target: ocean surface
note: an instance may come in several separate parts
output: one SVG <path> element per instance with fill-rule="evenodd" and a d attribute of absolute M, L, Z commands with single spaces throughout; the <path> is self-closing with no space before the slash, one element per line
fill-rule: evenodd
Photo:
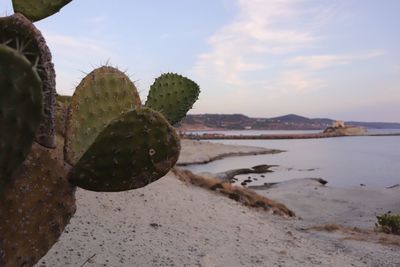
<path fill-rule="evenodd" d="M 208 134 L 221 134 L 238 136 L 241 135 L 255 135 L 272 134 L 270 135 L 277 134 L 294 134 L 313 133 L 317 133 L 322 131 L 320 130 L 295 130 L 297 131 L 291 130 L 232 130 L 226 131 L 220 130 L 222 131 L 198 131 L 186 132 L 184 133 L 197 135 Z"/>
<path fill-rule="evenodd" d="M 259 174 L 240 175 L 235 178 L 239 178 L 238 184 L 249 177 L 253 181 L 247 185 L 260 185 L 267 183 L 299 178 L 322 178 L 328 181 L 328 185 L 341 187 L 358 186 L 362 185 L 383 187 L 400 184 L 400 136 L 381 136 L 377 137 L 364 136 L 360 137 L 346 137 L 315 139 L 275 140 L 208 140 L 212 142 L 228 144 L 254 146 L 284 150 L 287 152 L 270 155 L 231 157 L 201 165 L 192 165 L 186 167 L 196 173 L 205 172 L 216 173 L 239 168 L 248 168 L 260 164 L 279 165 L 271 169 L 275 172 L 263 174 L 264 178 Z M 288 131 L 218 131 L 218 133 L 231 134 L 255 134 L 288 133 Z M 399 133 L 399 129 L 392 130 L 367 130 L 371 133 Z M 312 133 L 316 131 L 289 131 L 289 133 Z"/>

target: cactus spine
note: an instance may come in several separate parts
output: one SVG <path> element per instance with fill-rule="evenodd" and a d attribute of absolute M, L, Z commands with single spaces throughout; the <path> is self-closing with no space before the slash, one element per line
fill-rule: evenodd
<path fill-rule="evenodd" d="M 36 135 L 36 141 L 40 144 L 51 149 L 55 147 L 55 134 L 54 109 L 56 93 L 55 86 L 55 73 L 51 54 L 45 40 L 39 30 L 33 25 L 31 21 L 26 18 L 21 14 L 16 13 L 16 14 L 6 17 L 0 18 L 0 43 L 6 44 L 8 46 L 17 50 L 27 58 L 35 68 L 41 80 L 44 104 L 44 112 L 42 120 Z"/>
<path fill-rule="evenodd" d="M 160 77 L 150 91 L 147 107 L 142 107 L 137 89 L 126 75 L 114 68 L 107 66 L 96 69 L 81 81 L 73 97 L 58 97 L 56 108 L 55 74 L 50 52 L 42 35 L 32 23 L 56 12 L 72 0 L 13 0 L 13 4 L 16 14 L 0 19 L 0 266 L 32 266 L 46 253 L 57 240 L 75 212 L 75 199 L 74 194 L 76 186 L 95 191 L 123 191 L 142 187 L 164 176 L 176 163 L 180 150 L 179 136 L 163 115 L 172 123 L 178 122 L 192 106 L 200 90 L 193 81 L 175 74 L 167 74 Z M 57 115 L 57 124 L 53 121 Z M 58 135 L 55 139 L 56 126 Z"/>
<path fill-rule="evenodd" d="M 180 75 L 172 73 L 166 73 L 157 78 L 151 86 L 145 106 L 163 113 L 171 124 L 176 124 L 185 117 L 187 112 L 190 110 L 197 99 L 200 92 L 199 86 L 196 83 L 189 79 Z"/>
<path fill-rule="evenodd" d="M 1 150 L 0 157 L 0 192 L 3 191 L 4 187 L 10 179 L 16 168 L 22 163 L 29 152 L 42 117 L 43 112 L 41 82 L 39 77 L 30 62 L 21 54 L 17 51 L 4 45 L 0 45 L 0 138 L 0 146 Z"/>
<path fill-rule="evenodd" d="M 179 156 L 180 146 L 179 138 L 174 130 L 160 113 L 147 108 L 134 109 L 120 116 L 111 122 L 100 134 L 72 170 L 70 181 L 80 187 L 88 190 L 97 191 L 123 191 L 142 187 L 164 176 L 175 164 Z"/>
<path fill-rule="evenodd" d="M 81 81 L 72 97 L 67 121 L 66 142 L 66 159 L 69 164 L 75 164 L 94 141 L 100 132 L 106 127 L 109 122 L 123 113 L 141 106 L 141 102 L 136 87 L 124 73 L 115 68 L 107 66 L 103 66 L 91 72 Z"/>

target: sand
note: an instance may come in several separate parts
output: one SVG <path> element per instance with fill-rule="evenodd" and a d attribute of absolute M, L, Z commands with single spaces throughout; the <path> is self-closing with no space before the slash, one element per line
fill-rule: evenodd
<path fill-rule="evenodd" d="M 373 227 L 373 219 L 376 214 L 391 209 L 396 212 L 400 206 L 400 189 L 356 188 L 344 189 L 324 187 L 310 180 L 292 181 L 267 190 L 258 190 L 259 193 L 287 204 L 299 217 L 292 219 L 284 218 L 259 210 L 246 207 L 228 198 L 222 197 L 214 192 L 183 183 L 170 173 L 160 180 L 141 189 L 118 193 L 97 193 L 78 189 L 76 193 L 77 201 L 77 211 L 59 240 L 37 266 L 109 266 L 318 266 L 400 266 L 400 247 L 384 245 L 370 241 L 357 241 L 346 238 L 348 234 L 340 231 L 331 233 L 312 230 L 307 230 L 310 226 L 326 223 L 338 223 L 348 226 Z M 213 144 L 204 142 L 196 143 L 184 141 L 180 162 L 187 163 L 191 160 L 197 162 L 223 154 L 252 152 L 249 147 L 227 146 Z"/>
<path fill-rule="evenodd" d="M 299 179 L 285 182 L 266 190 L 254 190 L 258 193 L 273 199 L 284 203 L 289 208 L 295 211 L 297 216 L 302 218 L 303 222 L 320 224 L 333 222 L 348 227 L 356 227 L 368 229 L 374 228 L 376 221 L 376 216 L 390 211 L 396 214 L 400 214 L 400 187 L 388 188 L 368 187 L 364 186 L 345 188 L 330 187 L 328 183 L 325 187 L 313 179 Z"/>
<path fill-rule="evenodd" d="M 229 156 L 259 155 L 260 154 L 270 154 L 283 152 L 282 150 L 270 149 L 263 148 L 250 146 L 242 146 L 228 145 L 217 143 L 213 143 L 201 141 L 186 140 L 182 140 L 181 144 L 182 148 L 180 156 L 177 163 L 178 166 L 184 166 L 190 164 L 198 163 L 199 164 L 206 163 L 222 158 Z"/>

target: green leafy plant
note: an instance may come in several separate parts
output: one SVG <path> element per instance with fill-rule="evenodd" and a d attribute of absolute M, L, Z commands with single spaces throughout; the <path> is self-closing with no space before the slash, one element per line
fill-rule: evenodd
<path fill-rule="evenodd" d="M 375 225 L 377 229 L 385 233 L 392 234 L 400 235 L 400 215 L 394 215 L 389 212 L 382 215 L 377 216 L 377 222 Z"/>
<path fill-rule="evenodd" d="M 180 121 L 198 98 L 199 86 L 188 78 L 175 74 L 164 74 L 152 85 L 146 106 L 143 106 L 134 83 L 122 72 L 110 66 L 103 66 L 92 71 L 80 82 L 73 96 L 56 96 L 55 73 L 50 51 L 43 36 L 32 22 L 47 17 L 58 11 L 72 0 L 41 1 L 13 0 L 15 14 L 0 18 L 0 242 L 0 266 L 32 266 L 46 253 L 57 240 L 75 212 L 75 187 L 101 192 L 112 192 L 136 189 L 147 185 L 162 177 L 176 164 L 180 151 L 179 137 L 172 125 Z"/>

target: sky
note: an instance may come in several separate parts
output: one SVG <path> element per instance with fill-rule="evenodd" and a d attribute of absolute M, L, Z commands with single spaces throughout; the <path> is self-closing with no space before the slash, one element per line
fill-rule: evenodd
<path fill-rule="evenodd" d="M 72 95 L 79 82 L 87 73 L 104 64 L 109 64 L 127 72 L 138 88 L 143 102 L 154 79 L 166 71 L 179 73 L 197 82 L 201 89 L 200 99 L 189 113 L 240 113 L 253 117 L 272 117 L 293 113 L 309 117 L 325 117 L 344 120 L 400 122 L 400 1 L 396 0 L 170 0 L 74 0 L 58 13 L 35 23 L 44 36 L 52 52 L 57 76 L 57 90 L 59 94 Z M 11 0 L 0 0 L 0 15 L 9 15 L 13 13 Z"/>

